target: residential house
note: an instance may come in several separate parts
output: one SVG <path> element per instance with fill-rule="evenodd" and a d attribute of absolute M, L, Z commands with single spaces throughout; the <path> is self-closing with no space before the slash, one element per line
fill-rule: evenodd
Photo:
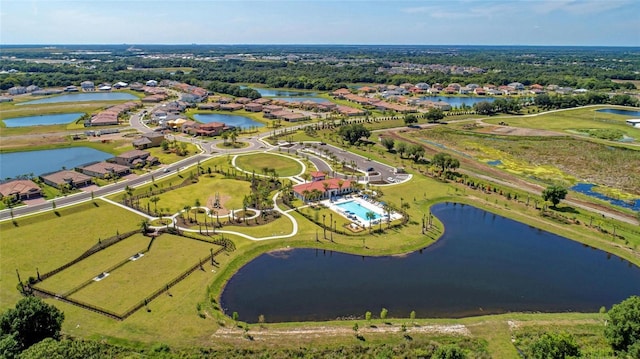
<path fill-rule="evenodd" d="M 247 111 L 252 112 L 261 112 L 263 109 L 263 105 L 260 105 L 262 104 L 251 102 L 253 103 L 248 103 L 244 105 L 244 109 Z"/>
<path fill-rule="evenodd" d="M 152 164 L 157 162 L 159 160 L 155 157 L 151 156 L 149 152 L 137 149 L 135 149 L 121 154 L 113 158 L 111 161 L 119 165 L 127 166 L 130 168 L 142 167 L 148 164 Z M 157 134 L 162 135 L 163 134 Z"/>
<path fill-rule="evenodd" d="M 136 149 L 140 150 L 153 147 L 159 147 L 165 139 L 164 134 L 156 132 L 143 133 L 140 138 L 133 141 L 133 145 Z"/>
<path fill-rule="evenodd" d="M 234 111 L 243 109 L 245 107 L 241 104 L 237 103 L 221 103 L 220 106 L 220 110 L 230 111 Z"/>
<path fill-rule="evenodd" d="M 337 98 L 344 98 L 345 95 L 347 95 L 351 94 L 351 91 L 349 89 L 345 88 L 341 88 L 332 92 L 331 95 Z"/>
<path fill-rule="evenodd" d="M 314 171 L 310 173 L 312 183 L 313 182 L 326 180 L 326 173 L 324 172 L 318 171 Z"/>
<path fill-rule="evenodd" d="M 91 92 L 95 91 L 95 84 L 91 81 L 85 81 L 81 82 L 80 86 L 83 92 Z"/>
<path fill-rule="evenodd" d="M 121 177 L 126 175 L 130 173 L 130 169 L 128 166 L 120 165 L 115 163 L 103 162 L 97 162 L 95 163 L 86 165 L 76 168 L 82 173 L 93 177 L 102 178 L 106 178 Z"/>
<path fill-rule="evenodd" d="M 27 93 L 27 91 L 26 87 L 20 86 L 15 86 L 8 89 L 9 96 L 10 95 L 18 95 Z"/>
<path fill-rule="evenodd" d="M 231 128 L 220 122 L 211 122 L 209 123 L 199 124 L 189 130 L 191 134 L 194 134 L 200 136 L 215 136 L 219 135 L 227 129 Z"/>
<path fill-rule="evenodd" d="M 60 171 L 47 174 L 40 176 L 44 183 L 57 188 L 60 189 L 67 185 L 71 188 L 77 188 L 86 186 L 92 184 L 92 177 L 82 173 L 76 171 L 70 170 L 64 170 Z"/>
<path fill-rule="evenodd" d="M 42 196 L 42 191 L 40 187 L 34 182 L 30 180 L 19 179 L 15 179 L 0 183 L 0 198 L 10 198 L 14 201 L 20 201 L 35 198 Z"/>
<path fill-rule="evenodd" d="M 158 82 L 155 80 L 148 80 L 145 84 L 146 86 L 151 87 L 156 87 L 158 86 Z"/>
<path fill-rule="evenodd" d="M 77 87 L 73 85 L 69 85 L 71 86 L 66 86 L 64 89 L 65 92 L 77 92 L 79 91 Z"/>
<path fill-rule="evenodd" d="M 513 83 L 509 83 L 508 86 L 513 88 L 517 91 L 522 91 L 526 88 L 525 87 L 522 83 L 518 82 L 511 82 Z"/>

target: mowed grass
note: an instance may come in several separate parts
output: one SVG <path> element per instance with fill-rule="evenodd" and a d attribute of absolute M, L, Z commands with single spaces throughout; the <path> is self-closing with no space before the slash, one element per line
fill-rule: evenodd
<path fill-rule="evenodd" d="M 183 210 L 185 206 L 195 206 L 196 200 L 199 200 L 201 206 L 206 206 L 214 200 L 217 192 L 220 196 L 222 204 L 226 209 L 241 209 L 244 196 L 250 194 L 250 182 L 223 178 L 219 175 L 211 176 L 201 175 L 198 182 L 181 188 L 158 195 L 160 199 L 156 204 L 150 202 L 151 197 L 141 199 L 140 204 L 144 207 L 148 204 L 153 212 L 157 203 L 158 210 L 166 214 L 174 214 Z M 178 181 L 174 177 L 175 184 Z"/>
<path fill-rule="evenodd" d="M 136 234 L 123 240 L 100 251 L 72 266 L 60 272 L 38 284 L 38 287 L 61 294 L 69 291 L 87 281 L 91 279 L 122 261 L 130 257 L 147 249 L 151 239 L 140 234 Z"/>
<path fill-rule="evenodd" d="M 292 158 L 287 156 L 267 153 L 257 153 L 259 154 L 241 155 L 236 157 L 235 164 L 242 170 L 264 175 L 264 168 L 274 169 L 278 176 L 287 177 L 301 174 L 303 167 L 299 162 Z"/>
<path fill-rule="evenodd" d="M 617 129 L 621 130 L 629 136 L 640 139 L 640 129 L 634 128 L 624 122 L 631 117 L 596 111 L 600 109 L 609 108 L 624 109 L 638 112 L 638 108 L 617 106 L 609 106 L 596 106 L 583 108 L 563 110 L 537 115 L 532 115 L 513 117 L 505 117 L 503 116 L 482 120 L 487 123 L 496 124 L 503 121 L 514 127 L 524 127 L 538 129 L 567 131 L 568 130 L 605 129 Z"/>
<path fill-rule="evenodd" d="M 157 290 L 161 289 L 169 282 L 210 254 L 210 249 L 217 250 L 218 246 L 178 236 L 163 234 L 154 241 L 149 251 L 141 258 L 135 261 L 131 261 L 112 272 L 109 276 L 98 282 L 92 283 L 69 297 L 120 313 L 124 312 Z M 124 258 L 113 258 L 114 265 Z"/>
<path fill-rule="evenodd" d="M 103 239 L 138 228 L 141 217 L 120 207 L 114 206 L 100 200 L 96 200 L 97 207 L 91 202 L 71 207 L 57 209 L 59 217 L 51 211 L 36 215 L 16 219 L 17 227 L 10 221 L 0 222 L 0 270 L 2 277 L 0 284 L 0 310 L 7 309 L 20 299 L 20 295 L 16 288 L 18 282 L 15 272 L 19 271 L 23 282 L 30 276 L 36 277 L 36 267 L 42 274 L 48 272 L 76 258 L 97 243 L 99 238 Z"/>

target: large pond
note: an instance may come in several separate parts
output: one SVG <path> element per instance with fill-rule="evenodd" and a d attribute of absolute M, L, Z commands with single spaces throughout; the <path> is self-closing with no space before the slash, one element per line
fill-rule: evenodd
<path fill-rule="evenodd" d="M 362 317 L 367 310 L 378 314 L 382 308 L 387 308 L 391 317 L 407 317 L 413 309 L 419 317 L 458 317 L 516 311 L 563 312 L 567 311 L 596 312 L 602 306 L 609 307 L 632 295 L 640 295 L 640 268 L 613 255 L 468 205 L 444 203 L 433 206 L 432 211 L 445 225 L 446 230 L 442 238 L 430 247 L 404 256 L 366 257 L 312 249 L 299 249 L 263 254 L 240 269 L 228 282 L 222 294 L 221 304 L 226 313 L 238 312 L 242 321 L 255 322 L 262 313 L 269 322 L 287 321 L 329 320 L 342 317 Z"/>
<path fill-rule="evenodd" d="M 71 148 L 5 153 L 0 153 L 0 179 L 13 178 L 22 175 L 28 175 L 30 174 L 39 175 L 50 172 L 61 170 L 63 166 L 68 169 L 91 162 L 98 161 L 102 161 L 114 157 L 111 154 L 86 147 L 69 147 Z"/>
<path fill-rule="evenodd" d="M 623 200 L 610 197 L 598 192 L 593 190 L 597 185 L 586 183 L 580 183 L 571 187 L 570 189 L 577 192 L 596 198 L 606 201 L 612 204 L 637 211 L 640 211 L 640 198 L 635 199 L 631 200 Z"/>
<path fill-rule="evenodd" d="M 450 96 L 452 97 L 444 96 L 425 96 L 421 99 L 437 102 L 441 101 L 447 103 L 453 107 L 461 107 L 463 104 L 470 107 L 477 103 L 482 102 L 491 102 L 495 101 L 495 97 L 481 97 L 459 96 Z"/>
<path fill-rule="evenodd" d="M 50 125 L 65 124 L 73 122 L 77 120 L 85 114 L 83 113 L 67 113 L 63 114 L 53 114 L 33 116 L 22 117 L 5 119 L 1 120 L 5 123 L 6 127 L 23 127 L 45 125 Z"/>
<path fill-rule="evenodd" d="M 203 123 L 218 122 L 224 123 L 227 125 L 241 128 L 246 129 L 253 127 L 262 127 L 265 125 L 262 123 L 254 120 L 248 117 L 236 115 L 218 114 L 195 114 L 194 119 L 198 121 Z"/>
<path fill-rule="evenodd" d="M 49 97 L 17 104 L 18 105 L 47 104 L 53 103 L 70 102 L 102 101 L 121 100 L 136 100 L 139 98 L 129 93 L 119 92 L 96 92 L 92 93 L 82 93 L 68 94 L 57 96 Z"/>
<path fill-rule="evenodd" d="M 599 109 L 595 111 L 597 112 L 608 113 L 620 115 L 631 116 L 640 117 L 640 111 L 625 110 L 617 109 L 612 109 L 609 108 L 605 109 Z"/>

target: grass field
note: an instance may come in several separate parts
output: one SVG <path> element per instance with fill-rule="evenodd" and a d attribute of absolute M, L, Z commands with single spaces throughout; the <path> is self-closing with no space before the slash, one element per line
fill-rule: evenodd
<path fill-rule="evenodd" d="M 502 162 L 497 166 L 512 173 L 549 183 L 562 183 L 567 186 L 580 182 L 589 182 L 614 188 L 640 196 L 640 165 L 640 150 L 634 150 L 623 147 L 616 147 L 582 139 L 569 137 L 525 137 L 485 135 L 468 131 L 452 130 L 446 127 L 438 127 L 433 129 L 411 132 L 410 136 L 418 140 L 427 139 L 463 153 L 484 162 L 498 160 Z M 622 176 L 611 176 L 611 173 L 626 174 Z"/>
<path fill-rule="evenodd" d="M 258 153 L 256 154 L 236 156 L 235 164 L 241 169 L 248 172 L 254 172 L 260 175 L 265 175 L 265 169 L 268 168 L 273 170 L 281 177 L 287 177 L 301 174 L 303 170 L 302 165 L 297 161 L 287 156 L 267 153 Z"/>
<path fill-rule="evenodd" d="M 104 239 L 113 236 L 118 232 L 122 233 L 138 228 L 140 217 L 124 209 L 96 200 L 97 207 L 91 202 L 76 206 L 58 209 L 59 217 L 50 211 L 42 214 L 16 219 L 17 226 L 10 221 L 0 223 L 0 231 L 2 239 L 0 243 L 1 254 L 0 261 L 0 267 L 3 277 L 0 283 L 0 307 L 4 309 L 16 302 L 20 296 L 16 288 L 17 283 L 16 270 L 20 272 L 23 281 L 30 276 L 36 277 L 36 268 L 42 273 L 50 271 L 74 259 L 97 243 L 100 238 Z"/>
<path fill-rule="evenodd" d="M 639 109 L 626 107 L 609 106 L 594 106 L 585 108 L 571 109 L 552 112 L 534 116 L 502 117 L 504 116 L 482 120 L 485 122 L 495 124 L 502 121 L 507 122 L 510 126 L 562 131 L 575 130 L 602 129 L 617 129 L 622 131 L 629 136 L 640 140 L 640 130 L 627 125 L 624 121 L 630 117 L 602 112 L 597 112 L 598 109 L 607 108 L 615 108 L 633 110 L 637 111 Z"/>
<path fill-rule="evenodd" d="M 167 234 L 163 234 L 154 241 L 149 251 L 139 259 L 128 263 L 112 272 L 109 276 L 98 282 L 93 283 L 70 296 L 70 298 L 85 302 L 120 313 L 124 312 L 157 290 L 162 289 L 164 285 L 172 280 L 210 254 L 211 247 L 215 250 L 220 247 L 202 242 Z M 112 266 L 134 254 L 135 252 L 122 257 L 112 257 Z M 86 280 L 90 279 L 101 271 L 84 278 Z M 87 259 L 92 262 L 92 258 Z"/>

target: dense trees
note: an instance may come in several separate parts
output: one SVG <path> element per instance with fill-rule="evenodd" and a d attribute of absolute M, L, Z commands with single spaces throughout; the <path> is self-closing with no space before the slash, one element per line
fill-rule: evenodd
<path fill-rule="evenodd" d="M 15 307 L 8 310 L 0 316 L 0 349 L 6 357 L 10 357 L 38 342 L 46 338 L 58 338 L 62 323 L 64 319 L 64 314 L 55 307 L 44 302 L 39 298 L 30 296 L 22 299 L 17 303 Z"/>
<path fill-rule="evenodd" d="M 460 167 L 460 162 L 447 153 L 440 152 L 435 155 L 432 159 L 432 164 L 436 166 L 440 167 L 443 172 L 445 171 L 454 170 Z"/>
<path fill-rule="evenodd" d="M 633 296 L 620 303 L 613 306 L 608 314 L 609 320 L 605 329 L 605 337 L 615 351 L 620 354 L 626 353 L 627 357 L 636 358 L 640 358 L 640 296 Z"/>
<path fill-rule="evenodd" d="M 349 125 L 341 126 L 338 131 L 338 135 L 340 135 L 344 140 L 349 142 L 352 145 L 358 142 L 362 138 L 368 138 L 370 135 L 372 133 L 361 124 L 351 124 Z"/>
<path fill-rule="evenodd" d="M 546 201 L 550 201 L 555 208 L 559 203 L 559 202 L 565 198 L 567 194 L 567 189 L 561 186 L 553 185 L 545 189 L 542 193 L 542 198 Z"/>
<path fill-rule="evenodd" d="M 575 340 L 571 335 L 564 333 L 545 333 L 530 345 L 528 356 L 533 359 L 561 359 L 579 357 L 580 355 L 580 350 Z"/>

